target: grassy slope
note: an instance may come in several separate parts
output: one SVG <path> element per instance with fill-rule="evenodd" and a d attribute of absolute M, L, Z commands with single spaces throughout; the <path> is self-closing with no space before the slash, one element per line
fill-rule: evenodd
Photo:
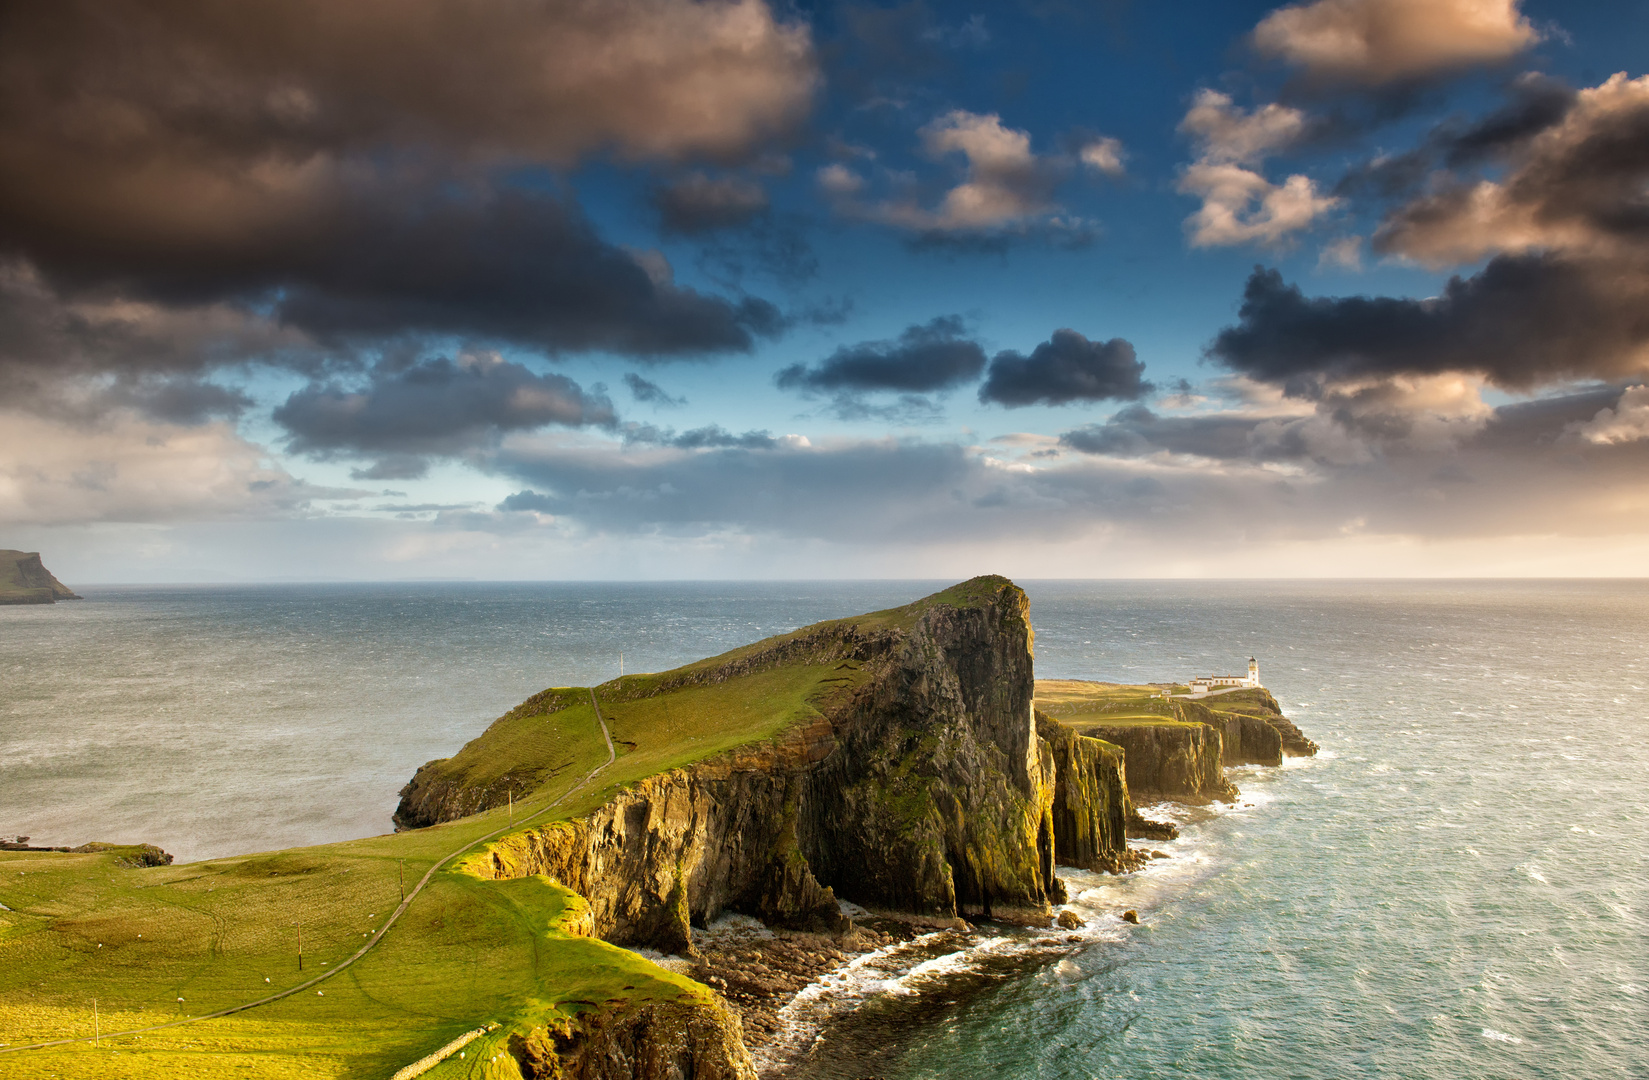
<path fill-rule="evenodd" d="M 1123 726 L 1152 724 L 1170 725 L 1183 723 L 1173 717 L 1169 704 L 1160 698 L 1161 686 L 1116 684 L 1078 680 L 1036 680 L 1036 708 L 1074 727 L 1085 723 Z M 1262 702 L 1263 691 L 1238 690 L 1198 700 L 1197 703 L 1217 714 L 1269 715 L 1270 711 Z M 1171 688 L 1175 694 L 1188 692 L 1185 686 L 1177 685 Z"/>
<path fill-rule="evenodd" d="M 302 981 L 353 953 L 399 901 L 398 860 L 404 859 L 409 887 L 441 855 L 506 823 L 506 812 L 496 811 L 431 829 L 322 847 L 179 866 L 133 869 L 120 865 L 119 850 L 91 855 L 0 853 L 0 899 L 15 911 L 0 913 L 0 1042 L 16 1044 L 92 1033 L 94 996 L 104 1031 L 133 1028 L 234 1005 Z M 565 912 L 583 901 L 543 878 L 491 883 L 457 872 L 441 872 L 376 950 L 320 988 L 238 1015 L 104 1043 L 0 1055 L 0 1075 L 79 1077 L 214 1075 L 384 1077 L 457 1035 L 488 1022 L 503 1022 L 494 1042 L 516 1028 L 613 999 L 689 1000 L 705 993 L 698 985 L 597 940 L 569 936 L 555 928 Z M 487 1075 L 473 1069 L 492 1053 L 486 1039 L 430 1075 Z M 293 922 L 302 919 L 306 970 L 297 972 Z M 522 818 L 554 797 L 546 792 L 517 807 Z"/>
<path fill-rule="evenodd" d="M 1115 684 L 1077 680 L 1037 680 L 1035 686 L 1035 708 L 1073 727 L 1089 724 L 1121 726 L 1144 725 L 1184 726 L 1173 714 L 1169 704 L 1160 697 L 1161 686 Z M 1175 687 L 1176 692 L 1183 692 L 1183 688 Z"/>
<path fill-rule="evenodd" d="M 302 982 L 354 952 L 398 902 L 400 862 L 409 888 L 442 856 L 510 821 L 502 808 L 427 829 L 324 846 L 169 867 L 127 868 L 118 850 L 86 855 L 0 852 L 0 927 L 0 1044 L 10 1045 L 92 1034 L 94 997 L 103 1031 L 123 1030 L 214 1011 Z M 384 1077 L 462 1033 L 492 1021 L 505 1025 L 425 1076 L 515 1076 L 513 1061 L 489 1062 L 510 1030 L 613 1000 L 679 1000 L 709 994 L 697 984 L 597 940 L 569 936 L 555 927 L 563 911 L 583 901 L 543 878 L 485 882 L 450 867 L 434 879 L 378 948 L 320 989 L 229 1017 L 88 1045 L 0 1055 L 0 1075 L 8 1077 L 339 1076 Z M 611 767 L 539 820 L 575 817 L 595 809 L 624 783 L 777 734 L 819 715 L 819 706 L 863 677 L 854 664 L 791 664 L 720 682 L 639 698 L 659 676 L 631 676 L 597 688 L 619 755 Z M 523 703 L 445 764 L 481 784 L 508 774 L 542 784 L 515 799 L 515 819 L 524 820 L 558 801 L 607 755 L 583 688 L 559 688 Z M 964 606 L 996 594 L 999 578 L 965 583 L 913 605 L 834 623 L 869 630 L 908 624 L 932 601 Z M 779 637 L 678 670 L 712 668 L 775 645 Z M 295 921 L 303 924 L 305 971 L 297 972 Z"/>

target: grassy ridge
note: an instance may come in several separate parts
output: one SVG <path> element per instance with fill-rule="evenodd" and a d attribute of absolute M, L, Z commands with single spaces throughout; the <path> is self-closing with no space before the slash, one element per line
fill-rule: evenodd
<path fill-rule="evenodd" d="M 1176 715 L 1170 702 L 1160 696 L 1165 687 L 1177 695 L 1189 692 L 1186 685 L 1134 685 L 1075 680 L 1039 680 L 1035 684 L 1035 707 L 1053 717 L 1074 726 L 1084 723 L 1119 726 L 1185 724 Z M 1265 717 L 1273 714 L 1268 704 L 1270 695 L 1266 691 L 1240 689 L 1197 700 L 1197 704 L 1215 714 Z"/>

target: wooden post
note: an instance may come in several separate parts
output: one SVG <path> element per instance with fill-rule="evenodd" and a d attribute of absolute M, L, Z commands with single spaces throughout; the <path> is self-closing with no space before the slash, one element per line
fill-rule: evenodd
<path fill-rule="evenodd" d="M 301 974 L 303 968 L 302 940 L 301 933 L 301 924 L 294 924 L 297 928 L 297 950 L 298 970 Z"/>
<path fill-rule="evenodd" d="M 513 786 L 509 791 L 509 820 L 513 821 Z"/>
<path fill-rule="evenodd" d="M 398 859 L 399 877 L 401 899 L 404 903 L 406 897 L 405 893 L 404 870 L 404 859 Z"/>

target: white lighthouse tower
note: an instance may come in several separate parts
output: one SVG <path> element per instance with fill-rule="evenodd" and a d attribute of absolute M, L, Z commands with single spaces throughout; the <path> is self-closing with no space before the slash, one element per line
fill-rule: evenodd
<path fill-rule="evenodd" d="M 1259 678 L 1257 660 L 1251 656 L 1248 662 L 1248 685 L 1252 687 L 1260 687 L 1261 684 Z"/>

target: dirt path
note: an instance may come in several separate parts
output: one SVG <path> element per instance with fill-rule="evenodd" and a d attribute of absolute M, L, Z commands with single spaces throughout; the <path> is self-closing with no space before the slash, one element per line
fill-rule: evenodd
<path fill-rule="evenodd" d="M 476 846 L 517 827 L 513 821 L 501 828 L 462 845 L 432 865 L 373 936 L 352 955 L 326 972 L 300 984 L 253 1001 L 233 1006 L 210 1013 L 130 1030 L 113 1032 L 109 1036 L 77 1037 L 11 1047 L 0 1048 L 1 1054 L 93 1041 L 102 1037 L 119 1038 L 227 1016 L 272 1003 L 309 989 L 335 976 L 362 958 L 376 946 L 438 871 L 454 859 Z M 607 761 L 593 769 L 580 781 L 541 810 L 521 820 L 523 825 L 549 812 L 613 763 L 616 757 L 610 733 L 600 712 L 595 694 L 592 688 L 589 692 L 591 705 L 607 745 L 609 756 Z"/>

